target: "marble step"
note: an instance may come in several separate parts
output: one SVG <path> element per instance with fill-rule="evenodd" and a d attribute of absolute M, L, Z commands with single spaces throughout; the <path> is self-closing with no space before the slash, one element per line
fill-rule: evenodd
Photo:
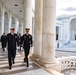
<path fill-rule="evenodd" d="M 3 55 L 7 55 L 7 53 L 0 52 L 0 56 Z"/>
<path fill-rule="evenodd" d="M 8 59 L 8 57 L 2 56 L 1 55 L 0 60 L 4 60 Z M 16 56 L 15 60 L 16 59 L 23 59 L 25 57 L 20 56 Z"/>
<path fill-rule="evenodd" d="M 5 58 L 7 59 L 0 59 L 0 63 L 2 61 L 7 61 L 9 59 Z"/>
<path fill-rule="evenodd" d="M 0 56 L 0 59 L 4 59 L 8 57 L 6 56 Z M 17 58 L 21 57 L 20 58 L 23 56 L 19 55 L 16 55 L 16 59 Z"/>
<path fill-rule="evenodd" d="M 17 60 L 19 59 L 15 60 L 15 63 L 24 63 L 23 59 L 21 59 Z M 6 60 L 2 61 L 0 61 L 0 65 L 8 64 L 8 61 Z M 29 60 L 30 63 L 33 61 Z"/>
<path fill-rule="evenodd" d="M 25 64 L 24 66 L 20 66 L 12 67 L 12 69 L 10 71 L 7 67 L 7 69 L 0 70 L 0 74 L 2 75 L 15 74 L 16 73 L 28 71 L 38 68 L 39 67 L 34 67 L 34 69 L 32 65 L 31 65 L 28 67 L 27 68 Z"/>
<path fill-rule="evenodd" d="M 53 75 L 51 74 L 46 71 L 42 69 L 35 69 L 34 71 L 32 70 L 28 72 L 29 71 L 21 73 L 11 74 L 12 75 Z"/>
<path fill-rule="evenodd" d="M 5 59 L 0 59 L 0 67 L 4 66 L 4 65 L 8 64 L 8 58 L 3 58 Z M 23 62 L 23 57 L 16 57 L 15 59 L 15 63 L 19 63 Z"/>
<path fill-rule="evenodd" d="M 26 66 L 26 63 L 22 62 L 15 62 L 16 63 L 11 65 L 14 67 L 23 66 Z M 8 63 L 0 65 L 0 69 L 3 69 L 8 68 Z M 32 62 L 28 63 L 31 64 L 32 64 Z"/>
<path fill-rule="evenodd" d="M 34 70 L 40 68 L 36 65 L 30 60 L 29 61 L 29 67 L 26 67 L 26 63 L 23 62 L 24 54 L 24 52 L 17 52 L 15 60 L 15 64 L 12 65 L 12 69 L 10 71 L 9 69 L 8 62 L 8 58 L 6 57 L 7 53 L 8 52 L 3 53 L 5 52 L 1 52 L 0 55 L 1 53 L 0 58 L 0 75 L 8 75 L 17 73 L 21 73 L 26 72 L 32 70 Z"/>
<path fill-rule="evenodd" d="M 0 56 L 0 58 L 6 58 L 6 56 Z"/>
<path fill-rule="evenodd" d="M 7 64 L 8 64 L 8 61 L 0 61 L 0 65 Z M 16 60 L 15 63 L 22 63 L 24 61 L 22 60 Z"/>
<path fill-rule="evenodd" d="M 1 51 L 0 56 L 4 56 L 8 55 L 8 53 L 4 53 L 2 52 Z M 24 55 L 23 56 L 25 55 L 22 53 L 17 53 L 16 56 L 20 56 Z M 22 54 L 23 55 L 21 55 L 21 54 Z"/>
<path fill-rule="evenodd" d="M 34 70 L 38 68 L 39 68 L 39 67 L 35 65 L 35 64 L 31 62 L 29 63 L 29 67 L 27 69 L 26 64 L 26 63 L 21 62 L 23 61 L 19 62 L 20 61 L 16 62 L 13 66 L 12 64 L 12 70 L 9 70 L 8 68 L 8 64 L 6 64 L 0 65 L 0 74 L 2 75 L 6 75 L 16 73 L 28 71 L 35 69 Z"/>
<path fill-rule="evenodd" d="M 0 56 L 5 55 L 5 56 L 9 53 L 5 52 L 0 52 Z M 20 55 L 21 53 L 17 53 L 16 55 Z M 22 54 L 23 54 L 24 53 L 22 53 Z"/>

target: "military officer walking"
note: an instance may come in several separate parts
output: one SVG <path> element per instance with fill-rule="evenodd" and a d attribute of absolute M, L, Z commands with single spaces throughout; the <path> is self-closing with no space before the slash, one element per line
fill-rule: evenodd
<path fill-rule="evenodd" d="M 33 46 L 32 35 L 29 34 L 29 30 L 31 29 L 27 28 L 26 29 L 25 28 L 26 32 L 22 37 L 22 40 L 24 52 L 25 53 L 24 62 L 26 62 L 27 66 L 28 68 L 29 66 L 28 57 L 30 49 L 30 47 L 32 47 Z"/>
<path fill-rule="evenodd" d="M 16 29 L 12 28 L 11 27 L 10 32 L 11 33 L 7 34 L 7 38 L 8 48 L 8 58 L 9 68 L 10 70 L 12 66 L 12 62 L 14 65 L 15 62 L 14 61 L 16 54 L 16 42 L 18 45 L 18 40 L 16 32 L 15 34 L 14 31 Z"/>
<path fill-rule="evenodd" d="M 3 51 L 5 51 L 6 43 L 6 34 L 4 32 L 3 35 L 1 37 L 1 43 Z"/>

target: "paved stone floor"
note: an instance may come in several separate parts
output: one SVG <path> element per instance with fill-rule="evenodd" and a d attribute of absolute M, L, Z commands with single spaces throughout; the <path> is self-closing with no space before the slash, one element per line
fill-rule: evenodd
<path fill-rule="evenodd" d="M 73 52 L 71 52 L 65 51 L 56 51 L 55 55 L 56 53 L 56 58 L 61 57 L 72 56 L 76 56 L 76 52 L 71 51 Z"/>
<path fill-rule="evenodd" d="M 8 63 L 7 59 L 8 61 L 7 56 L 7 51 L 3 52 L 1 48 L 0 51 L 0 75 L 52 75 L 50 74 L 44 70 L 42 69 L 30 60 L 29 59 L 30 65 L 27 69 L 26 65 L 27 64 L 23 62 L 24 55 L 22 50 L 20 53 L 18 50 L 16 56 L 15 63 L 12 67 L 12 70 L 9 70 L 8 67 Z M 76 53 L 74 52 L 70 52 L 60 51 L 56 51 L 56 58 L 60 57 L 69 56 L 76 56 Z M 72 69 L 73 70 L 68 70 L 61 72 L 64 73 L 66 75 L 76 75 L 76 70 Z"/>
<path fill-rule="evenodd" d="M 7 51 L 3 52 L 1 48 L 0 51 L 0 75 L 52 75 L 50 74 L 38 66 L 30 60 L 29 59 L 30 65 L 29 67 L 26 67 L 26 63 L 23 62 L 24 55 L 22 50 L 22 52 L 17 51 L 16 58 L 15 59 L 15 63 L 12 67 L 12 70 L 9 70 L 8 67 L 8 63 L 7 59 L 8 61 L 7 56 Z"/>

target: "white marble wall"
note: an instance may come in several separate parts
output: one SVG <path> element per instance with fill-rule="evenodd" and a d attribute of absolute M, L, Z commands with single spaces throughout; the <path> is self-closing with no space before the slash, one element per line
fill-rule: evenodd
<path fill-rule="evenodd" d="M 1 34 L 0 35 L 2 35 L 4 31 L 4 12 L 6 11 L 8 14 L 9 22 L 8 20 L 9 24 L 8 22 L 9 26 L 8 25 L 9 30 L 8 30 L 10 33 L 11 21 L 11 15 L 13 15 L 17 20 L 21 20 L 18 16 L 17 18 L 15 14 L 11 14 L 13 13 L 8 9 L 7 8 L 0 0 L 1 13 L 2 17 L 1 16 L 2 21 L 1 19 L 1 26 L 2 24 L 1 29 Z M 16 28 L 16 25 L 15 26 Z"/>

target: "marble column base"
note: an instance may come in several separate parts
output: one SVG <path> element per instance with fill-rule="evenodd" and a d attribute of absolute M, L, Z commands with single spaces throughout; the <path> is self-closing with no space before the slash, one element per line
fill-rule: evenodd
<path fill-rule="evenodd" d="M 56 60 L 56 61 L 53 62 L 48 64 L 49 63 L 45 63 L 41 62 L 38 58 L 31 57 L 31 59 L 44 68 L 50 70 L 51 69 L 55 70 L 59 72 L 61 72 L 61 62 Z"/>
<path fill-rule="evenodd" d="M 33 61 L 38 62 L 40 57 L 40 56 L 31 55 L 33 56 L 30 57 Z"/>
<path fill-rule="evenodd" d="M 59 72 L 61 72 L 61 62 L 60 61 L 56 61 L 52 63 L 46 64 L 48 63 L 44 63 L 39 60 L 35 62 L 38 63 L 38 64 L 46 69 L 50 69 L 48 70 L 52 69 L 55 70 Z"/>

